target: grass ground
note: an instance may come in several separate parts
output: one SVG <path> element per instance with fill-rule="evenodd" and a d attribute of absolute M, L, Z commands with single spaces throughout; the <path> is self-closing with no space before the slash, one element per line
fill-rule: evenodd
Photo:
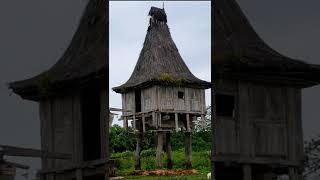
<path fill-rule="evenodd" d="M 192 152 L 192 161 L 193 169 L 196 169 L 199 174 L 197 175 L 191 175 L 169 176 L 130 176 L 134 171 L 134 161 L 133 156 L 134 158 L 133 152 L 129 152 L 119 153 L 112 154 L 112 159 L 116 159 L 115 164 L 117 170 L 116 171 L 117 175 L 123 176 L 127 179 L 138 179 L 147 180 L 151 179 L 162 180 L 166 180 L 170 179 L 177 180 L 179 179 L 184 180 L 194 179 L 197 180 L 206 179 L 206 175 L 210 170 L 210 151 L 201 151 L 199 152 Z M 141 154 L 142 170 L 156 170 L 155 163 L 155 150 L 150 149 L 142 152 Z M 184 169 L 185 167 L 184 150 L 182 149 L 173 152 L 174 169 Z M 163 163 L 165 169 L 167 160 L 164 154 Z"/>

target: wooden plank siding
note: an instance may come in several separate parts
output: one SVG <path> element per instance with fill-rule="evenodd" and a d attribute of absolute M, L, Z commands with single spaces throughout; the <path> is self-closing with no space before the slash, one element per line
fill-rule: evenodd
<path fill-rule="evenodd" d="M 216 128 L 216 142 L 217 158 L 221 157 L 222 159 L 228 157 L 229 161 L 233 156 L 235 161 L 240 158 L 252 161 L 263 158 L 270 159 L 270 163 L 276 158 L 294 164 L 299 164 L 303 157 L 303 147 L 301 119 L 301 90 L 296 88 L 270 84 L 259 84 L 246 81 L 231 81 L 227 80 L 222 83 L 217 83 L 217 94 L 225 94 L 235 96 L 235 103 L 234 116 L 230 117 L 217 117 Z"/>
<path fill-rule="evenodd" d="M 205 112 L 205 104 L 204 89 L 196 89 L 181 87 L 177 87 L 155 86 L 150 87 L 141 90 L 141 98 L 142 112 L 146 112 L 156 110 L 169 110 L 190 111 L 194 111 Z M 134 100 L 135 102 L 134 93 L 132 92 L 122 94 L 122 108 L 127 111 L 135 112 L 135 105 Z M 184 92 L 184 98 L 182 99 L 178 98 L 178 92 Z"/>
<path fill-rule="evenodd" d="M 67 153 L 72 154 L 72 160 L 55 160 L 43 158 L 42 160 L 43 170 L 47 171 L 51 169 L 61 169 L 61 178 L 65 172 L 62 172 L 64 168 L 83 164 L 83 151 L 82 128 L 81 97 L 80 93 L 77 92 L 72 95 L 66 95 L 40 101 L 39 108 L 40 112 L 41 136 L 41 146 L 42 150 L 53 152 Z M 107 101 L 106 97 L 107 95 L 105 90 L 101 90 L 100 93 L 101 100 L 100 101 L 100 131 L 101 137 L 101 157 L 102 159 L 106 158 L 106 150 L 107 146 L 106 141 L 106 117 L 107 109 L 106 105 Z M 52 179 L 54 175 L 47 175 L 48 179 Z M 75 177 L 75 172 L 70 175 Z"/>

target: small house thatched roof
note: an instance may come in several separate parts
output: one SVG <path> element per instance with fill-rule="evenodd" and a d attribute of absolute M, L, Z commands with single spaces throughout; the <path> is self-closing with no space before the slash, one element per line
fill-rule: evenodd
<path fill-rule="evenodd" d="M 188 87 L 201 88 L 210 88 L 211 84 L 208 82 L 199 79 L 192 74 L 185 63 L 180 55 L 178 50 L 170 34 L 169 29 L 167 24 L 162 21 L 160 22 L 152 22 L 149 26 L 145 40 L 136 65 L 132 74 L 128 81 L 122 85 L 112 89 L 118 93 L 122 93 L 138 88 L 143 88 L 148 86 L 157 84 L 160 85 L 175 85 Z M 166 13 L 161 9 L 156 9 L 155 10 L 153 6 L 150 11 L 154 11 L 159 12 L 164 16 L 162 13 Z"/>
<path fill-rule="evenodd" d="M 62 57 L 58 60 L 56 64 L 48 70 L 32 78 L 20 81 L 9 83 L 9 88 L 13 90 L 17 94 L 18 94 L 23 98 L 32 100 L 36 100 L 41 96 L 41 92 L 45 89 L 55 91 L 62 88 L 78 85 L 81 83 L 87 82 L 93 78 L 97 79 L 105 76 L 108 51 L 107 46 L 107 27 L 106 4 L 105 0 L 89 0 L 88 4 L 82 17 L 78 28 L 69 46 Z"/>
<path fill-rule="evenodd" d="M 312 65 L 299 60 L 296 60 L 282 55 L 271 48 L 262 40 L 254 30 L 243 13 L 235 0 L 215 0 L 214 19 L 214 34 L 213 53 L 214 71 L 216 74 L 216 78 L 221 72 L 221 76 L 225 78 L 233 78 L 237 79 L 241 78 L 246 79 L 255 79 L 259 81 L 264 78 L 276 80 L 282 83 L 293 84 L 303 87 L 315 85 L 320 83 L 320 66 L 316 65 Z"/>

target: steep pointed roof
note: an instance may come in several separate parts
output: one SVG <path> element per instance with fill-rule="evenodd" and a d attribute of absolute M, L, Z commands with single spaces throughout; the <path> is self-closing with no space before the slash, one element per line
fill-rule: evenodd
<path fill-rule="evenodd" d="M 86 82 L 93 78 L 105 77 L 107 58 L 108 53 L 107 46 L 106 4 L 105 0 L 89 0 L 82 17 L 78 28 L 72 39 L 71 43 L 61 58 L 48 70 L 32 78 L 20 81 L 9 83 L 9 88 L 13 90 L 17 94 L 18 94 L 23 98 L 33 100 L 38 100 L 43 89 L 49 89 L 49 87 L 42 87 L 45 86 L 49 86 L 52 91 L 66 87 L 77 85 L 86 81 Z"/>
<path fill-rule="evenodd" d="M 298 60 L 287 57 L 277 52 L 268 46 L 258 35 L 250 24 L 239 6 L 235 0 L 215 0 L 214 19 L 214 32 L 213 53 L 214 71 L 218 77 L 220 72 L 224 78 L 233 78 L 237 79 L 241 78 L 246 79 L 251 79 L 256 78 L 258 81 L 264 78 L 268 79 L 272 79 L 290 84 L 294 84 L 303 87 L 313 86 L 320 83 L 320 69 L 318 65 L 314 65 Z"/>
<path fill-rule="evenodd" d="M 210 88 L 210 83 L 199 79 L 192 74 L 183 60 L 170 34 L 168 26 L 166 23 L 166 15 L 164 9 L 152 7 L 149 14 L 151 15 L 150 23 L 145 40 L 136 65 L 131 76 L 127 82 L 120 86 L 113 88 L 114 92 L 121 93 L 137 88 L 141 88 L 156 84 L 165 85 L 175 85 L 198 88 Z"/>

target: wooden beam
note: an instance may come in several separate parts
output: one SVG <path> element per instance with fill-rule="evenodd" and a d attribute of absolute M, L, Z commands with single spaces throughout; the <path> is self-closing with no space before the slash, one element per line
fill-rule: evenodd
<path fill-rule="evenodd" d="M 0 154 L 8 156 L 13 156 L 32 157 L 38 157 L 56 159 L 72 159 L 72 155 L 70 154 L 53 152 L 49 152 L 36 149 L 26 148 L 16 147 L 14 146 L 0 145 Z"/>
<path fill-rule="evenodd" d="M 178 117 L 178 113 L 175 113 L 175 127 L 177 133 L 179 130 Z"/>

